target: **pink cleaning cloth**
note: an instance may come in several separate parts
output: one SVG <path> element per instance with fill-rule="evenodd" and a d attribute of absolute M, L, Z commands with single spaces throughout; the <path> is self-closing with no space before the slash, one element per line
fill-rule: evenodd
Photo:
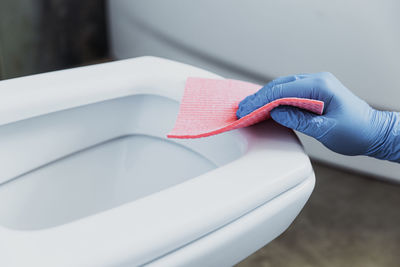
<path fill-rule="evenodd" d="M 197 138 L 209 136 L 240 128 L 249 126 L 270 118 L 270 111 L 274 108 L 281 105 L 287 105 L 294 106 L 308 110 L 321 115 L 324 107 L 324 102 L 316 100 L 301 98 L 282 98 L 271 102 L 261 107 L 247 115 L 239 119 L 235 116 L 239 103 L 247 96 L 253 94 L 259 90 L 262 86 L 242 81 L 218 79 L 211 79 L 191 77 L 187 79 L 184 93 L 175 125 L 171 132 L 166 136 L 169 138 Z"/>

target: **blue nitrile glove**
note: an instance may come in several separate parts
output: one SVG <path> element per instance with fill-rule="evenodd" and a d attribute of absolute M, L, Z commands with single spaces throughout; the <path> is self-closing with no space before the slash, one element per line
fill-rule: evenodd
<path fill-rule="evenodd" d="M 400 114 L 396 112 L 383 111 L 375 110 L 345 87 L 331 73 L 322 73 L 297 75 L 278 78 L 265 86 L 256 93 L 245 98 L 239 105 L 237 116 L 241 118 L 256 109 L 274 100 L 285 97 L 295 97 L 322 100 L 325 104 L 323 115 L 317 115 L 295 107 L 287 106 L 281 106 L 271 110 L 271 116 L 276 122 L 315 138 L 333 151 L 347 155 L 366 155 L 382 159 L 400 162 Z"/>

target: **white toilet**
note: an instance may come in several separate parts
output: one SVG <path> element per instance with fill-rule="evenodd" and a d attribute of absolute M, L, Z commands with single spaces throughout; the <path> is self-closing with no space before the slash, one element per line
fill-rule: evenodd
<path fill-rule="evenodd" d="M 291 223 L 306 202 L 313 188 L 315 179 L 309 159 L 292 131 L 269 122 L 207 138 L 188 140 L 170 140 L 165 137 L 175 121 L 186 78 L 190 76 L 217 78 L 215 74 L 190 66 L 160 58 L 144 57 L 0 81 L 0 266 L 228 266 L 237 263 L 281 234 Z"/>

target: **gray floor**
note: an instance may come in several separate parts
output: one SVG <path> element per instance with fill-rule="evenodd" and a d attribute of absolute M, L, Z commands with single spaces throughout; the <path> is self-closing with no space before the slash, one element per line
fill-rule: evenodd
<path fill-rule="evenodd" d="M 288 230 L 275 240 L 252 255 L 237 265 L 238 267 L 257 266 L 289 267 L 294 266 L 360 266 L 364 267 L 373 266 L 400 266 L 400 185 L 392 184 L 365 177 L 361 175 L 341 170 L 320 164 L 313 163 L 317 179 L 316 186 L 310 199 L 303 210 Z"/>

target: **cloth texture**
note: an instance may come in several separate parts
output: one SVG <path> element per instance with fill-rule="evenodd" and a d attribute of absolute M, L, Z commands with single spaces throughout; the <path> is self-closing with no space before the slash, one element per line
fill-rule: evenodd
<path fill-rule="evenodd" d="M 242 81 L 226 79 L 213 79 L 190 77 L 187 80 L 177 119 L 174 127 L 167 136 L 169 138 L 196 138 L 205 137 L 222 133 L 228 131 L 249 126 L 270 118 L 270 111 L 274 108 L 281 105 L 288 105 L 302 108 L 320 115 L 323 114 L 324 102 L 317 100 L 290 97 L 278 99 L 266 104 L 238 120 L 236 114 L 240 101 L 249 95 L 253 94 L 259 90 L 262 86 Z"/>

